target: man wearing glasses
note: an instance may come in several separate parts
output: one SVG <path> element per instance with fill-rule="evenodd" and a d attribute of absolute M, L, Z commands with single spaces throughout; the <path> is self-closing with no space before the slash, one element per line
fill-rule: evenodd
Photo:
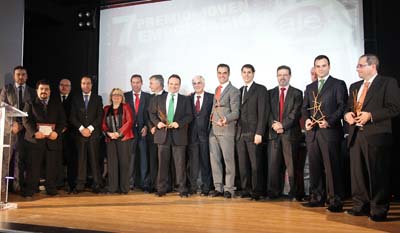
<path fill-rule="evenodd" d="M 347 112 L 344 117 L 350 126 L 349 127 L 348 145 L 350 149 L 350 159 L 351 183 L 353 204 L 353 208 L 345 213 L 355 216 L 369 216 L 372 221 L 385 221 L 389 210 L 390 196 L 390 151 L 392 143 L 392 130 L 391 119 L 400 114 L 400 102 L 398 85 L 395 79 L 382 76 L 378 74 L 379 64 L 379 60 L 377 56 L 372 54 L 365 54 L 360 57 L 358 62 L 357 69 L 359 76 L 362 80 L 352 84 L 349 89 L 350 97 L 347 106 Z"/>

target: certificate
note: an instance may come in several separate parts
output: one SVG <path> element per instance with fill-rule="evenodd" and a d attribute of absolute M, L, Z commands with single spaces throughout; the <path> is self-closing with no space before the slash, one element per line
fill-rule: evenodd
<path fill-rule="evenodd" d="M 49 124 L 41 123 L 37 123 L 37 127 L 39 132 L 42 132 L 45 136 L 49 136 L 52 131 L 54 130 L 55 126 L 55 124 Z"/>

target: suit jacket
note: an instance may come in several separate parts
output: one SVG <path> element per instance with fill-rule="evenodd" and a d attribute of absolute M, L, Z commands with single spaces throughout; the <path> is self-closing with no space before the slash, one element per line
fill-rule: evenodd
<path fill-rule="evenodd" d="M 85 106 L 84 99 L 82 92 L 81 92 L 73 96 L 72 101 L 71 113 L 70 118 L 70 122 L 73 128 L 73 131 L 79 135 L 80 135 L 79 131 L 80 125 L 86 128 L 90 125 L 94 126 L 94 130 L 90 138 L 97 138 L 100 134 L 102 132 L 101 127 L 103 108 L 102 100 L 101 96 L 97 95 L 92 92 L 89 100 L 87 110 L 85 110 Z"/>
<path fill-rule="evenodd" d="M 314 95 L 317 96 L 317 100 L 321 105 L 321 109 L 323 113 L 326 117 L 325 118 L 329 125 L 329 127 L 325 129 L 321 129 L 316 124 L 312 130 L 306 131 L 306 141 L 313 141 L 315 138 L 316 131 L 320 130 L 321 136 L 327 141 L 337 141 L 343 139 L 343 132 L 341 120 L 342 120 L 346 106 L 348 97 L 346 85 L 344 81 L 329 76 L 318 95 L 318 80 L 306 86 L 302 108 L 302 112 L 304 119 L 309 119 L 313 114 L 312 108 L 314 104 Z"/>
<path fill-rule="evenodd" d="M 122 120 L 121 126 L 118 130 L 118 131 L 122 136 L 121 141 L 125 141 L 134 138 L 134 135 L 132 127 L 134 122 L 133 121 L 133 115 L 130 107 L 129 104 L 125 103 L 123 104 L 122 105 L 122 111 L 121 122 Z M 106 117 L 112 106 L 108 105 L 104 107 L 104 109 L 102 121 L 102 128 L 103 132 L 112 132 L 109 125 L 107 123 Z M 105 140 L 106 142 L 110 142 L 111 140 L 106 134 Z M 113 111 L 113 109 L 110 110 Z"/>
<path fill-rule="evenodd" d="M 6 85 L 4 88 L 2 88 L 0 95 L 0 101 L 4 102 L 16 108 L 18 108 L 18 99 L 17 95 L 18 95 L 17 91 L 15 87 L 15 83 L 14 83 Z M 32 88 L 27 85 L 25 87 L 23 98 L 23 103 L 30 101 L 36 97 L 36 91 Z M 20 127 L 23 127 L 21 118 L 16 121 L 19 122 Z M 8 127 L 10 124 L 7 123 L 6 126 Z M 8 132 L 10 131 L 6 129 L 7 133 Z M 24 131 L 20 131 L 21 133 Z"/>
<path fill-rule="evenodd" d="M 147 125 L 149 129 L 149 130 L 153 127 L 155 126 L 151 120 L 150 117 L 152 111 L 155 110 L 156 106 L 155 100 L 157 95 L 155 94 L 151 94 L 149 100 L 149 104 L 147 110 L 147 119 L 148 117 Z M 163 91 L 161 95 L 162 95 L 166 93 L 169 93 L 164 90 Z M 150 135 L 151 135 L 151 133 L 147 134 Z"/>
<path fill-rule="evenodd" d="M 284 129 L 284 133 L 279 136 L 287 139 L 291 141 L 299 141 L 302 136 L 300 122 L 303 97 L 302 91 L 289 85 L 286 95 L 284 105 L 283 118 L 281 123 Z M 268 139 L 276 139 L 279 135 L 272 129 L 272 125 L 274 121 L 279 121 L 279 112 L 280 94 L 279 85 L 273 89 L 268 91 L 270 100 L 271 112 L 268 122 Z"/>
<path fill-rule="evenodd" d="M 26 130 L 25 133 L 25 140 L 30 142 L 34 144 L 39 147 L 47 146 L 47 149 L 52 150 L 57 150 L 61 149 L 61 136 L 63 128 L 66 126 L 66 118 L 63 107 L 60 103 L 60 101 L 55 98 L 50 97 L 47 105 L 46 110 L 40 99 L 37 96 L 33 101 L 29 101 L 24 105 L 24 111 L 28 113 L 28 117 L 23 118 L 23 124 Z M 35 139 L 34 134 L 38 131 L 37 126 L 38 123 L 55 124 L 54 130 L 58 135 L 57 140 L 43 139 Z"/>
<path fill-rule="evenodd" d="M 175 129 L 160 129 L 156 128 L 156 131 L 154 135 L 154 143 L 159 144 L 165 144 L 167 141 L 168 132 L 172 133 L 171 134 L 174 145 L 188 145 L 188 129 L 189 125 L 192 120 L 192 109 L 189 98 L 185 96 L 178 94 L 177 103 L 174 116 L 174 122 L 177 122 L 179 124 L 179 128 Z M 161 121 L 165 122 L 166 119 L 163 119 L 162 115 L 167 117 L 166 105 L 166 101 L 168 93 L 164 93 L 164 94 L 154 97 L 154 105 L 151 111 L 150 119 L 155 127 Z"/>
<path fill-rule="evenodd" d="M 134 123 L 132 126 L 134 129 L 136 126 L 139 131 L 145 126 L 147 126 L 149 117 L 148 114 L 148 108 L 151 96 L 149 93 L 145 92 L 142 91 L 141 93 L 138 112 L 137 115 L 135 111 L 134 95 L 132 91 L 128 92 L 124 93 L 126 103 L 128 103 L 131 109 L 132 114 L 133 112 L 133 117 Z"/>
<path fill-rule="evenodd" d="M 203 102 L 199 113 L 197 113 L 195 108 L 196 94 L 194 93 L 190 96 L 191 106 L 192 106 L 193 120 L 190 124 L 189 131 L 189 142 L 194 143 L 201 142 L 208 143 L 209 139 L 210 127 L 210 117 L 212 109 L 214 95 L 208 92 L 204 92 Z"/>
<path fill-rule="evenodd" d="M 252 141 L 254 140 L 254 135 L 257 134 L 264 136 L 266 128 L 268 116 L 270 111 L 269 99 L 267 90 L 265 86 L 253 82 L 251 86 L 247 91 L 246 97 L 242 100 L 244 87 L 240 88 L 241 105 L 240 106 L 240 115 L 237 126 L 237 132 L 236 136 L 238 141 L 242 138 Z"/>
<path fill-rule="evenodd" d="M 236 123 L 239 117 L 240 101 L 240 91 L 229 82 L 229 83 L 224 89 L 220 95 L 220 100 L 218 105 L 215 97 L 213 101 L 212 120 L 212 132 L 214 135 L 218 135 L 235 136 L 236 130 Z M 227 121 L 226 125 L 222 127 L 217 126 L 216 122 L 222 117 L 225 117 Z M 217 87 L 216 90 L 217 92 Z"/>
<path fill-rule="evenodd" d="M 388 145 L 392 144 L 392 128 L 391 119 L 400 114 L 400 91 L 396 80 L 392 78 L 377 75 L 368 90 L 361 111 L 370 112 L 372 116 L 372 121 L 366 123 L 363 127 L 363 131 L 369 143 L 373 145 Z M 353 100 L 353 93 L 359 90 L 364 81 L 362 80 L 351 85 L 349 91 L 352 95 L 347 104 L 347 112 L 354 111 Z M 356 126 L 354 125 L 349 126 L 348 146 L 350 146 L 354 140 L 355 134 L 354 134 Z"/>

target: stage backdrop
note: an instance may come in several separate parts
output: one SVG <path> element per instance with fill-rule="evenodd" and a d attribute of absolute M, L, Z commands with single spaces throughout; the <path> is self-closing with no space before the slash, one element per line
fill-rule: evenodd
<path fill-rule="evenodd" d="M 220 63 L 225 63 L 231 66 L 231 80 L 236 87 L 241 87 L 243 83 L 240 73 L 242 65 L 248 63 L 253 64 L 256 70 L 255 81 L 265 85 L 270 89 L 276 86 L 276 68 L 281 65 L 289 65 L 292 69 L 291 85 L 303 90 L 310 81 L 310 70 L 317 55 L 326 54 L 331 60 L 331 75 L 346 81 L 347 85 L 359 79 L 356 72 L 357 59 L 364 52 L 362 4 L 362 0 L 313 0 L 309 1 L 289 0 L 284 1 L 250 0 L 173 0 L 100 10 L 99 93 L 105 97 L 113 87 L 119 87 L 126 91 L 130 90 L 130 78 L 133 73 L 140 73 L 144 78 L 144 89 L 148 90 L 148 77 L 153 74 L 161 74 L 166 78 L 175 73 L 180 75 L 182 79 L 181 93 L 185 94 L 192 91 L 191 79 L 195 75 L 203 75 L 206 80 L 206 90 L 213 92 L 218 84 L 215 67 Z"/>

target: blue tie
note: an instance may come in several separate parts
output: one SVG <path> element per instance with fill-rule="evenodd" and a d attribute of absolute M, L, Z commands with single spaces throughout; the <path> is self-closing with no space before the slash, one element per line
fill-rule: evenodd
<path fill-rule="evenodd" d="M 89 98 L 89 95 L 85 94 L 84 96 L 85 110 L 87 110 Z"/>

